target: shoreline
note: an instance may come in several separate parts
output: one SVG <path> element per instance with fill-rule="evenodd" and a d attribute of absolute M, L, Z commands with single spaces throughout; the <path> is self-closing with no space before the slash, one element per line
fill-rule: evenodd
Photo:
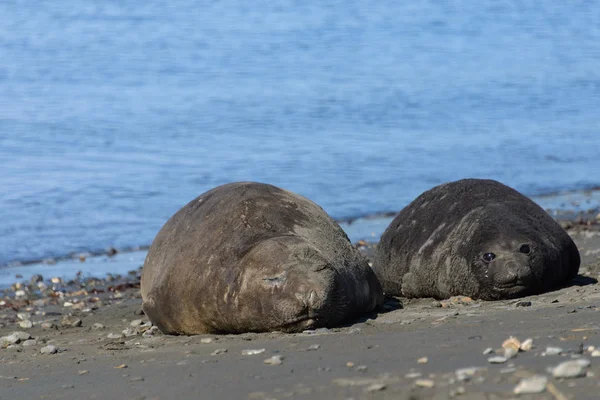
<path fill-rule="evenodd" d="M 579 277 L 568 287 L 540 295 L 504 301 L 481 301 L 459 298 L 444 301 L 397 298 L 387 302 L 383 310 L 340 327 L 295 334 L 273 333 L 182 336 L 163 335 L 150 325 L 141 311 L 139 288 L 140 269 L 132 269 L 130 274 L 105 278 L 82 278 L 69 282 L 62 281 L 35 283 L 40 293 L 25 292 L 23 297 L 9 290 L 0 301 L 0 338 L 22 331 L 23 341 L 0 347 L 0 381 L 6 398 L 95 398 L 156 399 L 203 397 L 214 399 L 307 399 L 311 398 L 354 399 L 448 399 L 514 399 L 513 390 L 521 380 L 534 375 L 543 375 L 547 381 L 542 393 L 518 396 L 525 399 L 592 399 L 600 388 L 600 358 L 591 355 L 600 347 L 600 257 L 600 224 L 584 221 L 567 228 L 580 250 L 582 261 Z M 503 355 L 502 343 L 511 336 L 533 339 L 533 348 L 499 364 L 487 360 Z M 591 362 L 579 378 L 570 379 L 554 378 L 547 368 L 578 358 Z M 372 256 L 373 242 L 358 241 L 357 247 L 368 258 Z M 242 350 L 258 350 L 258 355 L 244 355 Z M 547 355 L 549 348 L 560 348 L 555 355 Z"/>

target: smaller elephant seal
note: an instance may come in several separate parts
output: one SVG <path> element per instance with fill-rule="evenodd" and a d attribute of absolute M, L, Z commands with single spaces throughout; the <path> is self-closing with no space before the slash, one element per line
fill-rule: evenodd
<path fill-rule="evenodd" d="M 371 311 L 384 302 L 380 283 L 364 258 L 352 245 L 341 227 L 319 207 L 308 199 L 268 184 L 241 182 L 217 187 L 192 200 L 168 220 L 156 236 L 149 250 L 143 266 L 141 285 L 144 312 L 162 332 L 170 334 L 230 333 L 277 331 L 294 332 L 321 327 L 331 327 L 349 319 Z"/>
<path fill-rule="evenodd" d="M 462 295 L 485 300 L 508 299 L 546 292 L 564 285 L 577 275 L 580 262 L 578 248 L 559 224 L 534 202 L 517 191 L 494 180 L 465 179 L 440 185 L 423 193 L 398 214 L 383 234 L 377 250 L 373 267 L 386 294 L 410 297 L 430 297 L 441 299 Z"/>

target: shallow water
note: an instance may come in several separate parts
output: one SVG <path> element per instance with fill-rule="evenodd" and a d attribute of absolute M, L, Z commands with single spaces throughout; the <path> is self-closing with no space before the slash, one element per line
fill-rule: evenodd
<path fill-rule="evenodd" d="M 467 177 L 495 177 L 529 195 L 584 189 L 600 185 L 600 9 L 592 2 L 480 1 L 370 2 L 248 2 L 128 1 L 92 3 L 68 0 L 41 3 L 0 2 L 0 222 L 0 265 L 88 250 L 147 245 L 167 218 L 192 198 L 217 185 L 240 180 L 270 182 L 311 198 L 337 219 L 401 209 L 422 191 L 445 181 Z"/>

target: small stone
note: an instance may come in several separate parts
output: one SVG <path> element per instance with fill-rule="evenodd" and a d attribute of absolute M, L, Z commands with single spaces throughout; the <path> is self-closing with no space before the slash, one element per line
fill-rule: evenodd
<path fill-rule="evenodd" d="M 41 348 L 40 351 L 41 354 L 54 354 L 58 351 L 56 347 L 52 345 L 48 345 L 46 346 Z"/>
<path fill-rule="evenodd" d="M 563 352 L 563 349 L 559 347 L 547 347 L 545 352 L 542 354 L 548 356 L 558 355 Z"/>
<path fill-rule="evenodd" d="M 67 307 L 73 307 L 74 303 L 67 301 L 66 301 L 63 303 L 63 307 L 69 308 Z"/>
<path fill-rule="evenodd" d="M 26 296 L 26 292 L 24 290 L 20 289 L 20 290 L 15 291 L 15 297 L 22 297 Z"/>
<path fill-rule="evenodd" d="M 51 282 L 55 284 L 58 284 L 62 282 L 62 279 L 58 277 L 53 277 L 52 279 L 51 277 Z"/>
<path fill-rule="evenodd" d="M 35 346 L 37 345 L 37 341 L 33 339 L 28 339 L 30 340 L 26 340 L 21 344 L 25 347 L 30 347 Z"/>
<path fill-rule="evenodd" d="M 405 376 L 406 379 L 413 379 L 421 377 L 423 375 L 419 372 L 409 372 L 411 373 L 407 373 Z"/>
<path fill-rule="evenodd" d="M 533 347 L 533 339 L 529 338 L 527 339 L 521 343 L 520 350 L 523 351 L 530 351 Z"/>
<path fill-rule="evenodd" d="M 385 389 L 387 387 L 386 384 L 382 383 L 374 383 L 370 385 L 365 389 L 365 392 L 372 392 L 381 391 Z"/>
<path fill-rule="evenodd" d="M 76 317 L 65 315 L 62 320 L 62 326 L 69 327 L 78 327 L 82 326 L 82 320 Z"/>
<path fill-rule="evenodd" d="M 89 373 L 89 371 L 87 370 L 79 370 L 78 373 L 78 375 L 84 375 Z"/>
<path fill-rule="evenodd" d="M 520 301 L 515 304 L 516 307 L 528 307 L 532 305 L 532 302 L 530 301 Z"/>
<path fill-rule="evenodd" d="M 161 334 L 161 333 L 157 326 L 151 326 L 150 328 L 145 331 L 141 336 L 148 337 Z"/>
<path fill-rule="evenodd" d="M 281 365 L 283 362 L 283 356 L 279 355 L 276 355 L 264 360 L 264 363 L 270 365 Z"/>
<path fill-rule="evenodd" d="M 355 370 L 359 372 L 366 372 L 368 368 L 366 365 L 358 365 L 360 366 L 356 366 Z"/>
<path fill-rule="evenodd" d="M 203 338 L 199 341 L 204 344 L 212 343 L 214 339 L 212 338 Z"/>
<path fill-rule="evenodd" d="M 465 368 L 461 368 L 456 370 L 455 372 L 456 378 L 460 381 L 466 381 L 471 379 L 476 373 L 485 369 L 486 368 L 478 367 L 469 367 Z"/>
<path fill-rule="evenodd" d="M 103 324 L 99 323 L 94 323 L 91 328 L 91 329 L 96 331 L 98 330 L 102 330 L 106 327 Z"/>
<path fill-rule="evenodd" d="M 565 379 L 581 377 L 585 376 L 587 369 L 590 365 L 590 361 L 586 359 L 579 359 L 575 360 L 572 360 L 561 363 L 552 369 L 552 374 L 554 378 L 561 378 Z"/>
<path fill-rule="evenodd" d="M 320 347 L 320 345 L 318 344 L 312 344 L 314 345 L 310 345 L 307 350 L 310 351 L 318 350 Z"/>
<path fill-rule="evenodd" d="M 596 349 L 591 352 L 591 357 L 600 357 L 600 349 Z"/>
<path fill-rule="evenodd" d="M 139 382 L 144 381 L 144 378 L 142 377 L 131 377 L 129 380 L 129 382 Z"/>
<path fill-rule="evenodd" d="M 143 320 L 141 319 L 137 319 L 132 321 L 131 320 L 130 326 L 133 327 L 138 327 L 142 325 L 143 324 Z"/>
<path fill-rule="evenodd" d="M 516 394 L 536 394 L 541 393 L 545 391 L 548 380 L 547 376 L 539 375 L 534 375 L 534 376 L 527 378 L 521 380 L 518 384 L 512 391 Z"/>
<path fill-rule="evenodd" d="M 507 358 L 503 356 L 496 356 L 488 358 L 488 362 L 494 364 L 501 364 L 506 362 L 507 360 Z"/>
<path fill-rule="evenodd" d="M 23 329 L 28 329 L 33 327 L 33 323 L 29 320 L 24 320 L 19 322 L 19 327 Z"/>
<path fill-rule="evenodd" d="M 415 385 L 419 387 L 428 388 L 433 388 L 435 385 L 434 381 L 429 379 L 418 379 L 415 381 Z"/>
<path fill-rule="evenodd" d="M 124 369 L 129 367 L 125 364 L 120 364 L 120 365 L 113 367 L 116 369 Z"/>
<path fill-rule="evenodd" d="M 242 350 L 242 355 L 257 355 L 262 353 L 266 351 L 267 350 L 263 348 L 261 349 L 248 349 Z"/>
<path fill-rule="evenodd" d="M 29 313 L 17 313 L 17 317 L 18 319 L 23 321 L 28 320 L 30 320 L 31 316 Z"/>
<path fill-rule="evenodd" d="M 15 331 L 8 335 L 3 337 L 0 337 L 0 347 L 6 347 L 12 344 L 17 344 L 23 341 L 27 340 L 31 338 L 31 336 L 29 333 L 21 331 Z"/>
<path fill-rule="evenodd" d="M 6 347 L 7 350 L 15 352 L 20 352 L 23 350 L 23 346 L 20 344 L 13 344 Z"/>
<path fill-rule="evenodd" d="M 486 348 L 483 352 L 483 355 L 488 355 L 494 352 L 494 349 L 490 347 Z"/>
<path fill-rule="evenodd" d="M 420 364 L 426 364 L 428 361 L 428 357 L 422 357 L 417 360 L 417 362 Z"/>
<path fill-rule="evenodd" d="M 121 332 L 124 337 L 129 337 L 136 336 L 138 333 L 135 329 L 131 328 L 127 328 Z"/>
<path fill-rule="evenodd" d="M 348 361 L 350 362 L 346 362 L 346 367 L 350 368 L 354 367 L 355 363 L 354 365 L 354 362 Z"/>
<path fill-rule="evenodd" d="M 106 336 L 110 339 L 119 339 L 123 337 L 123 335 L 122 334 L 110 333 Z"/>
<path fill-rule="evenodd" d="M 40 324 L 40 326 L 44 329 L 51 329 L 55 327 L 55 325 L 54 323 L 50 321 L 47 321 Z"/>
<path fill-rule="evenodd" d="M 505 348 L 504 351 L 504 356 L 507 360 L 512 358 L 516 356 L 519 350 L 511 347 L 509 348 Z"/>
<path fill-rule="evenodd" d="M 225 348 L 220 348 L 215 350 L 210 354 L 213 356 L 222 354 L 227 353 L 228 350 Z"/>

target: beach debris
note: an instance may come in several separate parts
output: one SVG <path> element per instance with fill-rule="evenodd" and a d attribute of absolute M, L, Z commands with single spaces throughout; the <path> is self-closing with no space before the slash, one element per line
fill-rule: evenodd
<path fill-rule="evenodd" d="M 428 388 L 433 388 L 435 385 L 434 381 L 429 379 L 417 379 L 414 383 L 417 387 Z"/>
<path fill-rule="evenodd" d="M 270 365 L 281 365 L 283 362 L 284 357 L 280 355 L 275 355 L 271 357 L 264 360 L 264 363 Z"/>
<path fill-rule="evenodd" d="M 530 351 L 533 347 L 533 339 L 529 338 L 522 342 L 519 348 L 522 351 Z"/>
<path fill-rule="evenodd" d="M 417 360 L 417 363 L 422 364 L 426 364 L 428 361 L 428 357 L 422 357 Z"/>
<path fill-rule="evenodd" d="M 260 349 L 248 349 L 242 350 L 242 355 L 257 355 L 265 352 L 267 350 L 264 348 Z"/>
<path fill-rule="evenodd" d="M 51 345 L 47 345 L 47 346 L 41 348 L 40 351 L 41 354 L 54 354 L 58 352 L 58 350 L 55 346 Z"/>
<path fill-rule="evenodd" d="M 220 348 L 215 350 L 210 354 L 213 356 L 222 354 L 227 353 L 228 350 L 225 348 Z"/>
<path fill-rule="evenodd" d="M 589 360 L 585 359 L 577 359 L 563 362 L 553 368 L 551 368 L 551 372 L 554 378 L 559 378 L 568 379 L 573 378 L 582 377 L 586 375 L 587 369 L 591 364 Z"/>
<path fill-rule="evenodd" d="M 506 362 L 507 360 L 507 358 L 503 356 L 496 356 L 488 358 L 488 362 L 492 364 L 501 364 Z"/>
<path fill-rule="evenodd" d="M 518 394 L 536 394 L 544 392 L 546 388 L 548 382 L 548 378 L 543 375 L 535 375 L 528 378 L 522 379 L 513 390 L 513 393 Z"/>

